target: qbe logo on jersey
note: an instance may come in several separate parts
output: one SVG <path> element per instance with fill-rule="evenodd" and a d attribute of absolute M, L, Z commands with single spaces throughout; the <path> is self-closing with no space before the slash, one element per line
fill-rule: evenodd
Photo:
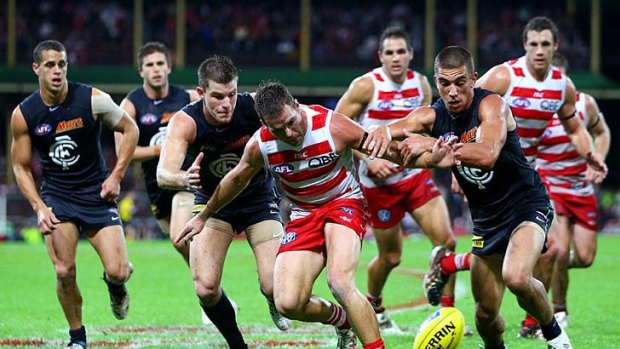
<path fill-rule="evenodd" d="M 77 150 L 77 144 L 67 135 L 63 135 L 65 136 L 56 137 L 56 142 L 50 146 L 49 155 L 53 162 L 61 166 L 62 166 L 63 170 L 69 170 L 69 167 L 73 165 L 79 161 L 80 155 L 75 153 Z"/>

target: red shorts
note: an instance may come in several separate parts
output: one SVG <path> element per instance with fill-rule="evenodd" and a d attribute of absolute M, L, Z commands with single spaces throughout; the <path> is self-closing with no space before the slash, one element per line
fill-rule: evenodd
<path fill-rule="evenodd" d="M 599 212 L 597 199 L 595 195 L 583 196 L 579 196 L 567 194 L 555 193 L 550 193 L 550 198 L 554 203 L 554 207 L 557 215 L 565 216 L 572 220 L 574 223 L 594 232 L 598 231 L 598 226 Z"/>
<path fill-rule="evenodd" d="M 362 186 L 363 191 L 368 203 L 369 223 L 371 227 L 382 229 L 392 227 L 400 223 L 406 212 L 410 212 L 422 206 L 432 199 L 440 195 L 440 193 L 433 180 L 430 171 L 425 170 L 407 179 L 393 185 L 370 188 Z"/>
<path fill-rule="evenodd" d="M 353 230 L 362 239 L 366 231 L 366 218 L 365 203 L 363 199 L 340 199 L 325 204 L 305 217 L 289 221 L 285 230 L 285 234 L 282 239 L 278 254 L 283 252 L 307 250 L 325 254 L 326 252 L 324 227 L 326 223 L 333 223 L 345 226 Z"/>

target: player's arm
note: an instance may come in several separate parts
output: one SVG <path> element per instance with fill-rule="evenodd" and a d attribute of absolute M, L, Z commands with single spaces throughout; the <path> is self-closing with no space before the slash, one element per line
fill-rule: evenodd
<path fill-rule="evenodd" d="M 355 78 L 352 82 L 339 101 L 334 111 L 349 117 L 353 119 L 357 119 L 372 100 L 374 89 L 374 85 L 371 78 L 366 76 Z"/>
<path fill-rule="evenodd" d="M 427 106 L 423 106 L 412 111 L 404 118 L 397 120 L 386 125 L 379 126 L 369 130 L 369 134 L 362 147 L 364 151 L 368 152 L 371 158 L 378 157 L 383 157 L 383 155 L 390 145 L 391 139 L 403 139 L 407 137 L 406 133 L 430 133 L 433 126 L 435 115 L 434 108 Z M 424 144 L 427 151 L 430 151 L 434 143 L 434 140 Z"/>
<path fill-rule="evenodd" d="M 190 103 L 198 100 L 201 98 L 200 96 L 195 89 L 187 89 L 186 92 L 188 93 L 190 101 Z"/>
<path fill-rule="evenodd" d="M 482 100 L 479 106 L 479 117 L 481 122 L 477 132 L 476 141 L 472 143 L 459 143 L 459 147 L 455 152 L 454 156 L 457 163 L 484 169 L 492 169 L 497 160 L 506 140 L 508 126 L 508 122 L 512 120 L 512 115 L 508 106 L 500 96 L 494 94 L 486 97 Z"/>
<path fill-rule="evenodd" d="M 264 163 L 257 139 L 258 132 L 245 146 L 244 152 L 238 164 L 224 176 L 216 188 L 213 194 L 201 212 L 192 218 L 186 225 L 175 241 L 177 244 L 183 241 L 187 243 L 195 235 L 201 232 L 205 222 L 217 212 L 228 204 L 244 190 L 249 184 L 251 180 L 263 167 Z"/>
<path fill-rule="evenodd" d="M 432 92 L 430 84 L 427 77 L 421 74 L 420 73 L 420 78 L 421 82 L 422 90 L 424 97 L 424 98 L 421 103 L 421 106 L 427 106 L 431 104 L 432 98 Z"/>
<path fill-rule="evenodd" d="M 599 172 L 604 176 L 607 174 L 607 167 L 600 155 L 595 152 L 592 139 L 585 128 L 581 123 L 579 117 L 576 117 L 575 101 L 576 99 L 574 85 L 569 81 L 566 87 L 566 95 L 564 103 L 558 111 L 558 117 L 562 124 L 572 143 L 579 154 L 585 158 L 589 165 L 594 171 Z"/>
<path fill-rule="evenodd" d="M 28 128 L 23 115 L 19 106 L 14 109 L 12 114 L 10 124 L 12 136 L 11 151 L 11 160 L 13 169 L 18 187 L 30 204 L 33 210 L 37 215 L 38 228 L 42 234 L 47 234 L 51 233 L 57 228 L 58 220 L 48 208 L 38 193 L 32 172 L 31 165 L 31 139 L 28 132 Z"/>
<path fill-rule="evenodd" d="M 599 154 L 604 161 L 608 155 L 611 139 L 610 130 L 603 114 L 600 110 L 596 101 L 592 96 L 586 94 L 586 112 L 588 115 L 589 122 L 587 129 L 594 139 L 594 144 L 595 152 Z"/>
<path fill-rule="evenodd" d="M 509 68 L 503 65 L 497 65 L 489 70 L 481 77 L 476 81 L 475 87 L 479 87 L 496 93 L 502 96 L 506 94 L 510 85 L 511 79 Z"/>
<path fill-rule="evenodd" d="M 139 130 L 133 119 L 121 108 L 115 103 L 109 95 L 93 87 L 91 101 L 93 115 L 95 119 L 99 120 L 110 129 L 121 134 L 117 152 L 117 159 L 116 164 L 111 173 L 102 185 L 101 197 L 105 200 L 110 201 L 116 201 L 120 193 L 120 182 L 124 177 L 132 155 L 135 150 L 139 135 Z"/>
<path fill-rule="evenodd" d="M 131 157 L 131 161 L 144 161 L 159 157 L 161 147 L 160 145 L 148 146 L 143 146 L 137 145 L 134 152 Z M 128 98 L 124 98 L 121 103 L 120 106 L 129 116 L 135 122 L 137 113 L 134 104 Z M 122 139 L 122 134 L 117 132 L 114 133 L 115 139 L 115 145 L 117 156 L 119 155 L 121 141 Z"/>
<path fill-rule="evenodd" d="M 188 146 L 195 140 L 196 134 L 196 124 L 193 118 L 183 111 L 179 111 L 170 120 L 167 130 L 167 135 L 162 147 L 157 170 L 157 182 L 159 187 L 167 189 L 185 189 L 198 184 L 200 180 L 198 171 L 193 168 L 200 162 L 196 162 L 186 171 L 181 169 L 184 160 L 187 153 Z M 198 157 L 202 158 L 200 154 Z"/>

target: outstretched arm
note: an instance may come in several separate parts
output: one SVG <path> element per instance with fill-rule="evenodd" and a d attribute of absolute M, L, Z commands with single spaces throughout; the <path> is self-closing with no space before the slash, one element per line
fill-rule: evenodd
<path fill-rule="evenodd" d="M 236 197 L 247 187 L 253 177 L 263 168 L 264 164 L 263 159 L 255 136 L 246 145 L 243 155 L 236 167 L 225 175 L 216 188 L 213 194 L 201 212 L 188 222 L 183 230 L 176 239 L 175 243 L 186 242 L 191 241 L 192 237 L 202 231 L 205 223 L 210 217 L 232 201 Z"/>
<path fill-rule="evenodd" d="M 132 155 L 131 160 L 134 161 L 144 161 L 156 158 L 160 155 L 161 145 L 143 146 L 137 145 Z M 129 116 L 135 123 L 136 117 L 136 110 L 134 105 L 129 99 L 125 98 L 121 102 L 120 106 Z M 117 157 L 120 151 L 120 146 L 122 139 L 122 134 L 117 132 L 114 133 L 115 139 L 115 145 Z"/>

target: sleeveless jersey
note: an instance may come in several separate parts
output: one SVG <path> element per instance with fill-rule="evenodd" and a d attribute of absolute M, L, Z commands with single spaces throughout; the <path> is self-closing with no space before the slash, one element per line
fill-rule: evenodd
<path fill-rule="evenodd" d="M 536 80 L 527 69 L 525 55 L 523 57 L 504 63 L 511 75 L 511 83 L 503 97 L 509 105 L 517 124 L 521 147 L 529 163 L 533 166 L 537 154 L 539 141 L 548 122 L 564 103 L 566 92 L 566 78 L 557 68 L 550 66 L 548 73 L 543 82 Z"/>
<path fill-rule="evenodd" d="M 102 156 L 100 141 L 101 122 L 94 120 L 91 102 L 93 91 L 91 86 L 73 82 L 68 82 L 68 93 L 64 101 L 59 105 L 49 107 L 44 104 L 38 90 L 25 99 L 19 106 L 24 116 L 33 147 L 37 150 L 40 155 L 44 189 L 73 190 L 103 183 L 109 172 Z"/>
<path fill-rule="evenodd" d="M 145 93 L 143 87 L 139 87 L 131 91 L 126 98 L 132 102 L 136 111 L 136 122 L 140 131 L 138 145 L 146 147 L 158 145 L 162 145 L 165 139 L 167 126 L 170 119 L 174 114 L 190 102 L 190 96 L 184 89 L 178 86 L 170 85 L 168 94 L 164 99 L 156 100 L 150 99 Z M 141 162 L 142 172 L 146 188 L 149 193 L 156 193 L 159 189 L 156 178 L 156 172 L 159 158 L 155 158 Z M 187 168 L 191 163 L 190 159 L 186 159 L 183 168 Z"/>
<path fill-rule="evenodd" d="M 393 82 L 380 66 L 364 75 L 372 79 L 374 86 L 374 90 L 372 100 L 363 111 L 359 118 L 358 122 L 366 129 L 372 126 L 379 125 L 384 125 L 396 120 L 403 118 L 413 110 L 421 106 L 425 96 L 422 87 L 421 75 L 417 72 L 409 69 L 406 74 L 405 81 L 401 84 Z M 401 181 L 423 171 L 422 169 L 408 169 L 398 165 L 399 172 L 384 179 L 377 178 L 373 173 L 369 173 L 368 165 L 364 162 L 360 160 L 359 165 L 359 175 L 361 184 L 365 187 L 375 187 L 393 184 Z"/>
<path fill-rule="evenodd" d="M 266 165 L 278 180 L 286 196 L 292 203 L 291 220 L 304 217 L 314 210 L 331 201 L 339 199 L 352 199 L 363 198 L 356 176 L 351 148 L 347 148 L 342 153 L 338 153 L 330 130 L 330 124 L 333 111 L 317 105 L 307 106 L 303 105 L 299 107 L 305 112 L 307 121 L 307 129 L 302 144 L 293 146 L 279 140 L 264 125 L 256 135 Z"/>
<path fill-rule="evenodd" d="M 193 159 L 200 152 L 204 152 L 204 157 L 200 165 L 201 189 L 202 193 L 210 197 L 223 177 L 238 164 L 243 153 L 245 146 L 252 136 L 262 125 L 258 116 L 254 109 L 254 100 L 248 92 L 237 95 L 237 101 L 230 125 L 220 128 L 216 127 L 208 123 L 203 112 L 203 99 L 196 101 L 183 108 L 183 111 L 193 118 L 197 127 L 195 140 L 189 147 L 188 152 Z M 262 194 L 273 195 L 275 183 L 272 176 L 267 171 L 263 169 L 253 177 L 249 185 L 233 202 L 241 202 L 253 199 Z"/>
<path fill-rule="evenodd" d="M 570 139 L 556 114 L 548 124 L 541 139 L 539 147 L 539 153 L 537 159 L 537 169 L 551 192 L 555 192 L 581 196 L 593 195 L 594 191 L 592 185 L 584 179 L 587 166 L 586 160 L 580 155 L 570 141 Z M 586 100 L 588 96 L 582 93 L 577 93 L 576 107 L 577 115 L 581 120 L 583 126 L 587 129 L 590 121 L 586 111 Z"/>
<path fill-rule="evenodd" d="M 476 226 L 483 226 L 487 227 L 495 225 L 510 214 L 515 205 L 525 200 L 541 198 L 548 198 L 544 185 L 539 176 L 526 160 L 520 146 L 517 130 L 507 132 L 506 141 L 493 168 L 489 170 L 462 165 L 451 167 L 453 172 L 468 200 L 472 218 Z M 468 110 L 457 116 L 451 115 L 440 98 L 432 107 L 437 112 L 432 132 L 432 137 L 447 136 L 457 136 L 463 144 L 475 142 L 480 121 L 478 107 L 483 98 L 493 93 L 489 91 L 476 88 L 471 106 Z"/>

